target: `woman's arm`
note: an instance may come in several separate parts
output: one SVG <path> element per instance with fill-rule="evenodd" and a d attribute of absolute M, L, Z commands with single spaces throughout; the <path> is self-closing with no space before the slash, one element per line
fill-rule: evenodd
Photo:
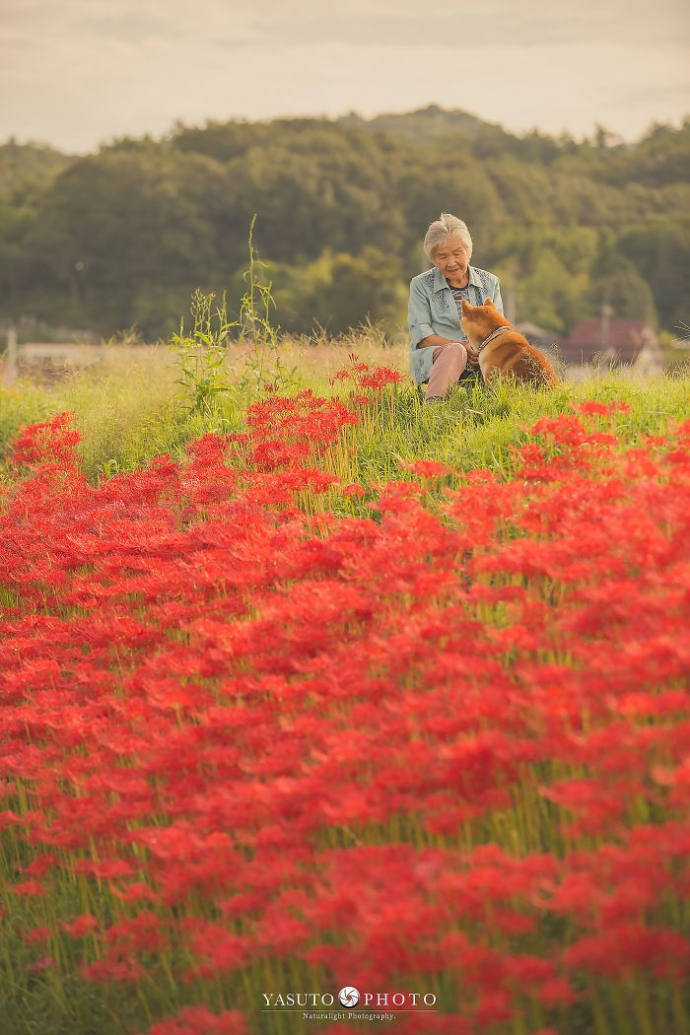
<path fill-rule="evenodd" d="M 426 337 L 417 343 L 417 348 L 423 348 L 452 343 L 458 343 L 458 339 L 448 339 L 435 334 L 431 334 Z"/>
<path fill-rule="evenodd" d="M 410 335 L 410 343 L 412 348 L 418 347 L 422 341 L 430 337 L 434 337 L 432 322 L 432 317 L 429 299 L 423 288 L 415 278 L 410 283 L 410 291 L 408 311 L 408 327 Z"/>
<path fill-rule="evenodd" d="M 417 348 L 435 347 L 439 345 L 450 344 L 459 344 L 463 346 L 467 353 L 469 362 L 475 364 L 478 360 L 478 354 L 468 340 L 460 341 L 456 339 L 448 339 L 438 335 L 432 334 L 427 337 L 417 344 Z"/>

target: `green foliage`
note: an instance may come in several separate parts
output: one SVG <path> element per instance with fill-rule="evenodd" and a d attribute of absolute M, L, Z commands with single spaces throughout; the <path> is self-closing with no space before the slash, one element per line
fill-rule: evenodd
<path fill-rule="evenodd" d="M 623 145 L 601 126 L 591 142 L 533 134 L 517 137 L 466 114 L 432 106 L 418 112 L 369 120 L 350 115 L 341 120 L 281 119 L 261 124 L 212 122 L 201 128 L 179 126 L 166 140 L 121 140 L 91 156 L 76 159 L 43 149 L 9 143 L 0 148 L 0 319 L 29 313 L 46 322 L 89 328 L 108 337 L 121 328 L 135 326 L 146 340 L 172 335 L 171 314 L 182 311 L 194 289 L 220 297 L 227 290 L 230 309 L 239 317 L 245 290 L 246 233 L 254 212 L 259 215 L 254 245 L 271 272 L 271 291 L 282 327 L 296 333 L 311 333 L 315 323 L 337 333 L 366 321 L 384 320 L 391 329 L 404 323 L 407 282 L 426 265 L 420 245 L 427 225 L 443 209 L 467 218 L 475 241 L 473 262 L 508 276 L 519 303 L 518 318 L 548 324 L 552 331 L 567 332 L 606 289 L 619 316 L 657 315 L 661 327 L 671 332 L 687 314 L 690 121 L 679 129 L 657 126 L 637 145 Z M 541 274 L 556 256 L 551 276 L 540 284 L 537 310 L 531 308 Z M 601 266 L 600 236 L 606 235 L 609 265 Z M 254 312 L 266 310 L 257 298 Z"/>
<path fill-rule="evenodd" d="M 221 306 L 214 309 L 214 294 L 205 294 L 198 289 L 193 293 L 191 305 L 192 325 L 189 333 L 185 334 L 182 320 L 179 332 L 172 336 L 171 345 L 179 373 L 176 383 L 183 389 L 179 404 L 189 416 L 202 418 L 211 427 L 221 428 L 229 422 L 225 410 L 234 408 L 237 399 L 245 394 L 258 395 L 269 386 L 272 391 L 285 391 L 292 383 L 294 371 L 287 368 L 283 360 L 278 326 L 272 322 L 272 310 L 276 307 L 271 292 L 271 282 L 264 282 L 262 272 L 267 265 L 259 260 L 254 245 L 254 231 L 257 218 L 254 214 L 250 225 L 248 238 L 249 264 L 243 275 L 245 290 L 240 302 L 238 319 L 229 321 L 225 294 Z M 247 347 L 242 371 L 235 383 L 230 383 L 227 356 L 229 331 L 238 329 L 238 341 Z"/>
<path fill-rule="evenodd" d="M 367 247 L 357 256 L 326 250 L 315 260 L 298 267 L 273 267 L 273 277 L 278 286 L 275 292 L 276 307 L 282 328 L 290 333 L 321 328 L 333 335 L 339 335 L 365 322 L 386 324 L 389 331 L 395 330 L 396 319 L 406 304 L 407 292 L 401 281 L 400 261 L 375 247 Z"/>
<path fill-rule="evenodd" d="M 564 333 L 577 319 L 589 314 L 583 311 L 581 300 L 586 293 L 589 286 L 589 279 L 586 273 L 574 275 L 570 273 L 556 253 L 548 248 L 540 250 L 530 274 L 520 281 L 520 309 L 529 313 L 536 324 Z"/>
<path fill-rule="evenodd" d="M 181 407 L 190 415 L 212 420 L 219 417 L 218 397 L 221 393 L 228 394 L 232 391 L 227 375 L 225 359 L 227 334 L 233 323 L 228 322 L 226 305 L 224 296 L 221 306 L 213 310 L 214 294 L 205 295 L 197 289 L 192 296 L 191 309 L 193 325 L 188 335 L 184 334 L 184 321 L 181 321 L 179 333 L 172 336 L 171 347 L 176 359 L 179 372 L 176 382 L 182 389 Z"/>
<path fill-rule="evenodd" d="M 634 264 L 624 256 L 617 252 L 608 257 L 605 263 L 601 263 L 600 267 L 588 293 L 588 300 L 593 311 L 598 310 L 603 302 L 610 304 L 616 313 L 623 312 L 633 318 L 645 319 L 654 324 L 658 321 L 654 301 L 654 296 L 648 281 L 640 274 Z"/>
<path fill-rule="evenodd" d="M 490 254 L 492 236 L 496 222 L 505 217 L 508 208 L 482 163 L 456 143 L 437 144 L 416 155 L 414 162 L 407 162 L 398 172 L 394 188 L 398 206 L 404 214 L 406 230 L 410 243 L 416 242 L 419 250 L 427 225 L 436 218 L 441 210 L 467 215 L 476 253 Z M 469 213 L 482 214 L 472 218 Z"/>
<path fill-rule="evenodd" d="M 9 200 L 16 202 L 37 194 L 44 189 L 65 169 L 76 160 L 72 157 L 63 154 L 49 147 L 32 144 L 18 144 L 13 138 L 6 143 L 0 146 L 0 201 Z"/>
<path fill-rule="evenodd" d="M 137 322 L 143 315 L 140 303 L 151 285 L 183 290 L 187 299 L 197 284 L 221 276 L 216 243 L 214 200 L 223 194 L 224 169 L 206 158 L 150 148 L 140 153 L 111 151 L 77 161 L 58 177 L 43 198 L 41 216 L 25 239 L 25 252 L 33 270 L 32 287 L 43 285 L 48 294 L 59 298 L 57 312 L 61 319 L 82 322 L 108 332 Z M 159 332 L 159 326 L 142 324 L 148 334 Z"/>
<path fill-rule="evenodd" d="M 675 183 L 687 183 L 690 164 L 690 119 L 686 119 L 679 131 L 664 125 L 655 125 L 637 148 L 617 148 L 615 154 L 604 157 L 596 171 L 597 179 L 620 186 L 635 181 L 650 187 L 661 187 Z"/>
<path fill-rule="evenodd" d="M 249 349 L 238 385 L 240 391 L 245 393 L 248 389 L 259 395 L 268 384 L 273 391 L 285 391 L 292 385 L 295 370 L 287 368 L 282 357 L 282 348 L 279 338 L 279 327 L 272 322 L 272 311 L 275 307 L 271 281 L 265 282 L 262 275 L 267 265 L 259 260 L 254 245 L 255 214 L 252 219 L 248 235 L 249 265 L 243 276 L 245 291 L 240 302 L 240 341 L 249 344 Z"/>
<path fill-rule="evenodd" d="M 629 259 L 649 285 L 659 312 L 662 326 L 672 330 L 688 318 L 687 286 L 690 279 L 690 239 L 687 225 L 682 224 L 668 226 L 634 227 L 621 235 L 619 246 L 622 255 Z"/>

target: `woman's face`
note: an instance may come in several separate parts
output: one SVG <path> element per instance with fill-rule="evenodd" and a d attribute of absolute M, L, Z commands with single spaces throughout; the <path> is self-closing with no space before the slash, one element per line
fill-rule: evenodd
<path fill-rule="evenodd" d="M 444 239 L 435 251 L 433 262 L 444 276 L 450 280 L 462 279 L 466 273 L 469 261 L 460 237 L 456 235 L 451 235 Z"/>

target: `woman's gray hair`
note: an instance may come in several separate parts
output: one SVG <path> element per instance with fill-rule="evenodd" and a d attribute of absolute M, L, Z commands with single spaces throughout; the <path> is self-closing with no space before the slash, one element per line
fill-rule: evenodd
<path fill-rule="evenodd" d="M 424 242 L 424 250 L 428 259 L 432 262 L 435 251 L 446 238 L 457 235 L 461 240 L 469 261 L 472 253 L 472 239 L 466 224 L 454 215 L 447 213 L 441 213 L 440 217 L 429 226 Z"/>

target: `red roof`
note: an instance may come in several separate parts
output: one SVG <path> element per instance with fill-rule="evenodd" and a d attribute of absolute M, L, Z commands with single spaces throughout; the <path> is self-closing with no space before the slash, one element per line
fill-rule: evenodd
<path fill-rule="evenodd" d="M 571 362 L 589 362 L 597 355 L 612 350 L 620 362 L 634 362 L 645 345 L 654 348 L 658 347 L 658 339 L 651 325 L 646 320 L 632 319 L 612 319 L 608 321 L 607 333 L 603 336 L 601 320 L 597 319 L 579 321 L 568 338 L 558 341 L 559 352 L 564 359 Z"/>

